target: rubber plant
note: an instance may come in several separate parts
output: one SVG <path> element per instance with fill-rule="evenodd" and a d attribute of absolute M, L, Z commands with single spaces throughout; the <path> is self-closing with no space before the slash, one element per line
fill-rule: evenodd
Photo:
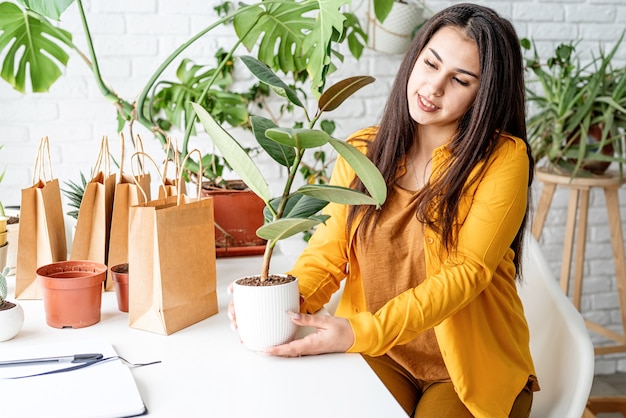
<path fill-rule="evenodd" d="M 265 152 L 279 165 L 286 168 L 287 172 L 280 197 L 272 198 L 261 170 L 236 139 L 201 106 L 194 102 L 193 106 L 206 131 L 221 154 L 237 174 L 265 203 L 266 223 L 257 230 L 257 235 L 267 240 L 260 277 L 262 282 L 269 278 L 271 256 L 277 241 L 307 230 L 325 221 L 328 217 L 318 213 L 328 202 L 358 205 L 375 205 L 379 207 L 385 202 L 387 190 L 384 179 L 373 163 L 355 147 L 344 141 L 335 139 L 316 126 L 322 114 L 334 110 L 359 89 L 375 81 L 371 76 L 357 76 L 340 81 L 327 89 L 319 97 L 316 114 L 310 116 L 305 106 L 296 93 L 267 66 L 252 56 L 245 56 L 240 59 L 259 80 L 282 94 L 288 102 L 301 109 L 305 120 L 303 128 L 287 128 L 278 126 L 268 119 L 257 116 L 251 116 L 252 128 L 256 139 Z M 361 193 L 351 189 L 327 184 L 305 184 L 292 191 L 300 162 L 308 150 L 312 150 L 328 143 L 349 164 L 365 186 L 369 194 Z"/>
<path fill-rule="evenodd" d="M 247 121 L 247 105 L 243 94 L 228 92 L 230 69 L 235 51 L 242 45 L 257 52 L 258 59 L 291 78 L 291 84 L 302 88 L 305 82 L 310 85 L 310 91 L 317 98 L 324 87 L 327 77 L 344 58 L 337 48 L 340 43 L 347 42 L 351 53 L 358 58 L 364 48 L 366 37 L 357 18 L 351 13 L 341 11 L 351 0 L 270 0 L 234 6 L 229 1 L 215 8 L 223 13 L 214 21 L 177 47 L 158 67 L 133 101 L 123 99 L 104 78 L 100 70 L 99 58 L 94 47 L 82 0 L 18 0 L 22 7 L 7 1 L 0 3 L 0 54 L 2 58 L 0 76 L 20 92 L 25 92 L 28 84 L 33 92 L 46 92 L 62 74 L 62 70 L 69 60 L 68 50 L 74 50 L 89 68 L 102 95 L 114 105 L 117 111 L 119 131 L 136 122 L 149 129 L 164 146 L 167 142 L 167 129 L 181 121 L 185 132 L 179 155 L 187 155 L 197 116 L 189 106 L 190 101 L 204 105 L 217 120 L 235 125 Z M 232 45 L 216 55 L 217 63 L 213 69 L 180 57 L 189 47 L 218 27 L 233 24 L 237 39 Z M 79 10 L 87 51 L 83 51 L 75 44 L 71 33 L 61 27 L 60 16 L 74 3 Z M 177 72 L 179 80 L 175 82 L 162 81 L 161 77 L 165 70 L 178 59 L 182 59 Z M 191 161 L 186 168 L 199 175 L 197 162 Z M 209 170 L 212 165 L 208 160 L 201 165 Z"/>

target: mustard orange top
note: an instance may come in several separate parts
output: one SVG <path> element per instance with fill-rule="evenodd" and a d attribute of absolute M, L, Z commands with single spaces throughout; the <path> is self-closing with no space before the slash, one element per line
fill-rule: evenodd
<path fill-rule="evenodd" d="M 455 389 L 461 400 L 474 416 L 488 418 L 507 417 L 516 397 L 535 373 L 529 346 L 529 331 L 515 283 L 514 253 L 510 247 L 526 212 L 529 162 L 525 143 L 518 138 L 504 134 L 479 181 L 474 182 L 461 198 L 458 216 L 458 247 L 453 256 L 442 251 L 438 235 L 427 227 L 424 234 L 424 245 L 427 281 L 396 296 L 375 312 L 368 312 L 359 260 L 355 253 L 354 239 L 358 221 L 346 232 L 347 205 L 329 204 L 324 211 L 331 217 L 316 230 L 307 247 L 290 272 L 299 278 L 301 292 L 305 299 L 303 311 L 314 312 L 320 309 L 339 288 L 341 279 L 347 282 L 335 315 L 348 318 L 356 339 L 349 351 L 375 356 L 383 355 L 396 346 L 406 344 L 426 330 L 434 328 L 444 361 Z M 331 184 L 349 186 L 355 174 L 346 162 L 339 157 L 334 166 Z M 433 177 L 437 175 L 448 153 L 444 145 L 433 152 Z M 375 135 L 376 127 L 358 131 L 352 138 L 372 139 Z M 383 265 L 389 260 L 378 260 Z"/>

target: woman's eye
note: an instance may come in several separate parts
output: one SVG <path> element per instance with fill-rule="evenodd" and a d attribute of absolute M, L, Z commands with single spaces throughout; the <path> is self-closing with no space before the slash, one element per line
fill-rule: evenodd
<path fill-rule="evenodd" d="M 432 68 L 436 68 L 435 64 L 430 61 L 431 60 L 425 59 L 424 62 L 427 66 Z"/>
<path fill-rule="evenodd" d="M 454 77 L 454 80 L 462 86 L 466 86 L 470 84 L 469 83 L 460 79 L 456 77 Z"/>

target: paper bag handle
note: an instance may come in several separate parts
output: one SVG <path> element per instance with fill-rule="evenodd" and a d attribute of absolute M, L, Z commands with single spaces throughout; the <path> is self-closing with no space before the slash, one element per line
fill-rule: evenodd
<path fill-rule="evenodd" d="M 201 201 L 202 175 L 203 171 L 202 162 L 202 154 L 198 149 L 194 149 L 187 154 L 181 163 L 181 167 L 184 167 L 187 161 L 194 152 L 198 154 L 199 177 L 200 181 L 197 182 L 197 201 Z M 177 181 L 178 193 L 177 206 L 180 206 L 181 202 L 181 186 L 183 178 L 184 170 L 180 170 L 180 174 Z"/>
<path fill-rule="evenodd" d="M 118 183 L 122 182 L 124 172 L 123 168 L 125 159 L 125 141 L 124 134 L 120 132 L 121 148 L 121 155 L 120 159 L 121 159 L 119 166 L 119 170 Z M 143 143 L 141 137 L 138 135 L 136 135 L 135 150 L 136 151 L 144 152 Z M 140 171 L 139 175 L 145 175 L 145 161 L 140 162 Z"/>
<path fill-rule="evenodd" d="M 39 144 L 37 154 L 35 161 L 33 172 L 32 184 L 35 185 L 40 180 L 46 182 L 53 179 L 51 160 L 50 153 L 49 140 L 47 136 L 41 138 Z M 46 163 L 47 161 L 48 172 L 49 178 L 46 174 Z"/>
<path fill-rule="evenodd" d="M 148 202 L 147 194 L 146 193 L 138 182 L 136 173 L 135 172 L 133 163 L 133 159 L 140 156 L 145 159 L 146 158 L 157 168 L 157 172 L 159 175 L 160 182 L 164 192 L 164 196 L 167 197 L 167 190 L 165 186 L 163 178 L 158 170 L 158 166 L 154 160 L 146 153 L 142 151 L 137 151 L 131 156 L 130 161 L 132 177 L 134 182 L 138 187 L 142 194 L 145 202 Z"/>
<path fill-rule="evenodd" d="M 110 155 L 107 136 L 103 136 L 102 138 L 100 150 L 93 169 L 91 177 L 92 181 L 96 178 L 98 172 L 103 171 L 105 178 L 108 178 L 110 174 Z"/>

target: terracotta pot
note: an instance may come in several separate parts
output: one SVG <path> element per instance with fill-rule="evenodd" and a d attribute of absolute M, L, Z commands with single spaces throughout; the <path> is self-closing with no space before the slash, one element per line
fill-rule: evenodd
<path fill-rule="evenodd" d="M 209 196 L 213 197 L 214 207 L 214 221 L 216 225 L 215 232 L 216 256 L 233 256 L 263 254 L 265 247 L 265 241 L 256 235 L 256 230 L 264 224 L 263 212 L 265 205 L 262 199 L 249 190 L 213 189 L 202 189 L 201 195 L 204 197 Z"/>
<path fill-rule="evenodd" d="M 233 288 L 233 298 L 238 329 L 241 340 L 246 347 L 254 351 L 262 351 L 269 347 L 290 342 L 294 339 L 298 327 L 292 321 L 288 312 L 299 312 L 300 303 L 298 282 L 296 278 L 291 282 L 283 284 L 267 286 L 241 285 L 241 279 L 235 281 Z"/>
<path fill-rule="evenodd" d="M 106 265 L 96 262 L 81 260 L 70 260 L 57 262 L 37 268 L 36 274 L 42 293 L 47 325 L 56 328 L 80 328 L 92 325 L 100 321 L 101 311 L 102 286 L 106 276 L 107 269 Z"/>
<path fill-rule="evenodd" d="M 581 166 L 582 169 L 596 175 L 601 175 L 605 173 L 611 165 L 611 161 L 606 161 L 584 160 Z M 590 126 L 586 140 L 587 146 L 590 150 L 589 152 L 593 152 L 595 147 L 597 149 L 602 137 L 602 126 L 598 124 Z M 599 150 L 601 154 L 609 157 L 613 157 L 615 153 L 615 149 L 612 143 L 607 143 Z M 575 144 L 580 143 L 580 136 L 571 141 Z M 571 163 L 576 164 L 578 160 L 570 159 Z"/>
<path fill-rule="evenodd" d="M 112 278 L 113 278 L 115 290 L 117 297 L 118 309 L 123 312 L 129 312 L 129 284 L 128 263 L 124 263 L 111 267 Z"/>

